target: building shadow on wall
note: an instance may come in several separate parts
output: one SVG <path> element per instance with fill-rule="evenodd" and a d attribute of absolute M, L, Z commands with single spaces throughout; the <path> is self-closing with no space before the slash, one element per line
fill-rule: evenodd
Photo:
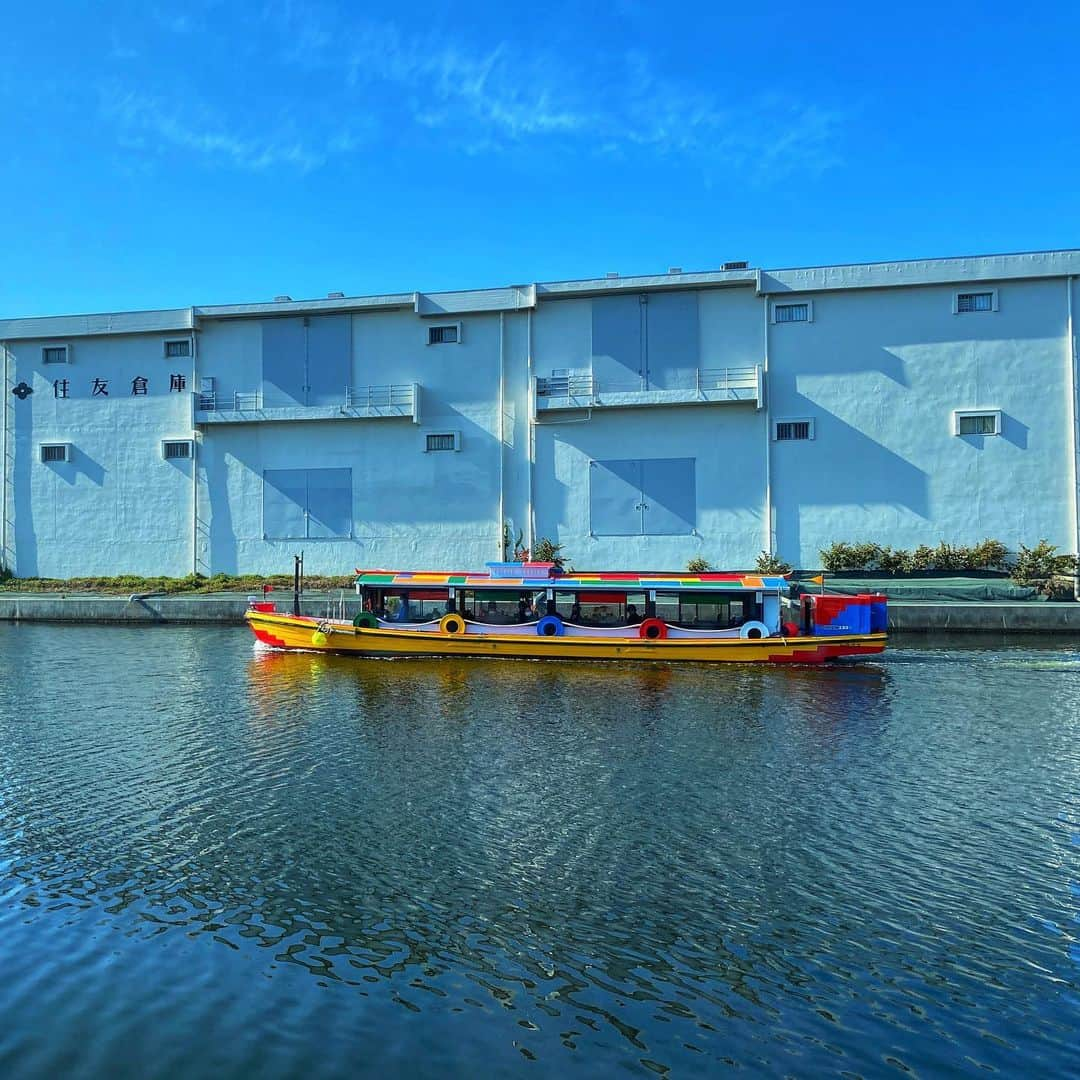
<path fill-rule="evenodd" d="M 206 574 L 225 573 L 238 574 L 237 541 L 231 512 L 225 456 L 209 439 L 204 439 L 200 447 L 200 458 L 206 483 L 207 501 L 209 505 L 209 516 L 200 511 L 198 525 L 200 536 L 205 537 L 207 555 L 205 569 Z"/>
<path fill-rule="evenodd" d="M 1008 413 L 1001 413 L 1001 431 L 999 437 L 1019 448 L 1027 450 L 1030 428 Z M 991 435 L 959 435 L 960 440 L 978 450 L 986 449 L 987 439 L 996 438 Z"/>
<path fill-rule="evenodd" d="M 28 408 L 17 408 L 14 415 L 15 453 L 12 481 L 12 500 L 14 521 L 8 526 L 12 537 L 8 542 L 14 549 L 12 563 L 8 568 L 19 577 L 38 577 L 38 556 L 32 493 L 34 458 L 33 435 L 33 412 Z M 4 551 L 5 560 L 11 557 L 11 551 Z"/>
<path fill-rule="evenodd" d="M 98 462 L 76 446 L 72 446 L 70 461 L 64 462 L 46 463 L 45 467 L 49 469 L 65 483 L 71 486 L 75 485 L 80 475 L 85 476 L 90 482 L 99 487 L 103 485 L 106 473 L 106 469 Z"/>
<path fill-rule="evenodd" d="M 814 356 L 813 374 L 844 375 L 864 375 L 868 372 L 879 372 L 899 385 L 908 388 L 910 384 L 902 357 L 884 345 L 873 350 L 854 348 L 849 354 L 841 349 L 830 350 L 827 357 Z M 812 374 L 808 371 L 801 374 Z"/>
<path fill-rule="evenodd" d="M 810 444 L 817 453 L 806 454 L 807 442 L 772 443 L 772 467 L 776 546 L 780 555 L 797 565 L 802 561 L 801 511 L 804 507 L 866 510 L 871 507 L 896 507 L 909 511 L 923 518 L 929 518 L 929 477 L 926 472 L 814 402 L 807 401 L 807 412 L 815 416 L 815 441 Z M 852 539 L 856 537 L 837 535 L 834 540 Z"/>

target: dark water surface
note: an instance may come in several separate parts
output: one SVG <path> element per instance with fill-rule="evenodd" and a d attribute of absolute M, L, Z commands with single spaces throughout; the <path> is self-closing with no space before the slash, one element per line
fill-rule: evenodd
<path fill-rule="evenodd" d="M 774 1074 L 1020 1073 L 1061 1077 L 1080 1069 L 1080 659 L 1077 644 L 909 642 L 877 662 L 823 669 L 673 668 L 488 661 L 369 661 L 257 652 L 245 630 L 0 626 L 0 1076 L 547 1076 Z"/>

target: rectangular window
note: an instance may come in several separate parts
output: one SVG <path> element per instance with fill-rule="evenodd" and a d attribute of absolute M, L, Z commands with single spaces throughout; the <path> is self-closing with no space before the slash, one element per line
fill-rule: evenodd
<path fill-rule="evenodd" d="M 975 292 L 958 292 L 954 294 L 954 313 L 992 312 L 998 310 L 997 293 L 995 289 Z"/>
<path fill-rule="evenodd" d="M 428 433 L 425 438 L 425 452 L 456 451 L 460 449 L 459 434 L 455 432 L 447 433 Z"/>
<path fill-rule="evenodd" d="M 460 324 L 450 324 L 446 325 L 437 325 L 428 327 L 428 344 L 459 343 L 461 338 L 460 329 Z"/>
<path fill-rule="evenodd" d="M 40 448 L 41 462 L 48 463 L 68 462 L 70 459 L 70 444 L 42 444 Z"/>
<path fill-rule="evenodd" d="M 773 303 L 773 323 L 806 322 L 812 321 L 812 304 L 808 301 L 796 303 Z"/>
<path fill-rule="evenodd" d="M 352 485 L 351 468 L 339 469 L 307 469 L 265 470 L 264 475 L 263 500 L 263 523 L 264 539 L 348 538 L 352 535 Z"/>
<path fill-rule="evenodd" d="M 713 594 L 668 593 L 656 592 L 656 615 L 670 624 L 695 629 L 721 629 L 738 627 L 744 621 L 760 616 L 752 594 L 740 594 L 736 596 L 718 596 Z"/>
<path fill-rule="evenodd" d="M 61 364 L 68 363 L 69 359 L 68 345 L 59 345 L 57 346 L 45 346 L 42 350 L 42 359 L 45 364 Z"/>
<path fill-rule="evenodd" d="M 696 530 L 696 503 L 695 458 L 681 459 L 661 459 L 594 461 L 590 463 L 590 529 L 593 535 L 690 535 Z"/>
<path fill-rule="evenodd" d="M 999 435 L 1001 431 L 1001 410 L 986 410 L 982 411 L 966 410 L 954 412 L 954 434 L 961 436 L 968 435 Z"/>
<path fill-rule="evenodd" d="M 162 455 L 165 460 L 171 460 L 188 459 L 192 457 L 192 444 L 190 440 L 162 441 Z"/>
<path fill-rule="evenodd" d="M 191 353 L 191 343 L 189 339 L 176 339 L 164 341 L 164 354 L 165 358 L 177 358 L 190 357 Z"/>
<path fill-rule="evenodd" d="M 774 422 L 774 441 L 789 441 L 810 440 L 814 438 L 814 421 L 809 418 L 778 420 Z"/>

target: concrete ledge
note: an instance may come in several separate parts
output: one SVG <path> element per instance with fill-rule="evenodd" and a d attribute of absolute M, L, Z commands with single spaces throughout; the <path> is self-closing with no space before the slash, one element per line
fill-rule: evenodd
<path fill-rule="evenodd" d="M 904 602 L 890 601 L 889 606 L 889 630 L 909 632 L 980 632 L 1080 633 L 1080 603 L 1029 602 L 980 602 L 962 603 Z"/>
<path fill-rule="evenodd" d="M 0 621 L 23 621 L 95 623 L 222 624 L 241 625 L 248 602 L 246 594 L 212 594 L 131 598 L 124 596 L 60 596 L 53 594 L 24 594 L 20 595 L 0 595 Z M 329 608 L 335 615 L 339 609 L 338 598 L 308 594 L 301 603 L 302 614 L 325 618 Z M 350 620 L 360 609 L 360 601 L 353 593 L 345 597 L 345 613 Z M 276 600 L 279 610 L 291 611 L 291 597 Z"/>

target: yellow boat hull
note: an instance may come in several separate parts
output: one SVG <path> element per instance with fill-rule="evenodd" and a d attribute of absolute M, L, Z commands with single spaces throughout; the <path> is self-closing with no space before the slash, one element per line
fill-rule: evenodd
<path fill-rule="evenodd" d="M 660 640 L 602 637 L 446 633 L 414 630 L 355 627 L 348 623 L 273 612 L 247 611 L 245 618 L 257 639 L 274 648 L 326 652 L 375 657 L 507 657 L 528 659 L 633 660 L 756 663 L 818 663 L 837 658 L 882 653 L 888 637 L 883 633 L 810 637 L 664 639 Z"/>

